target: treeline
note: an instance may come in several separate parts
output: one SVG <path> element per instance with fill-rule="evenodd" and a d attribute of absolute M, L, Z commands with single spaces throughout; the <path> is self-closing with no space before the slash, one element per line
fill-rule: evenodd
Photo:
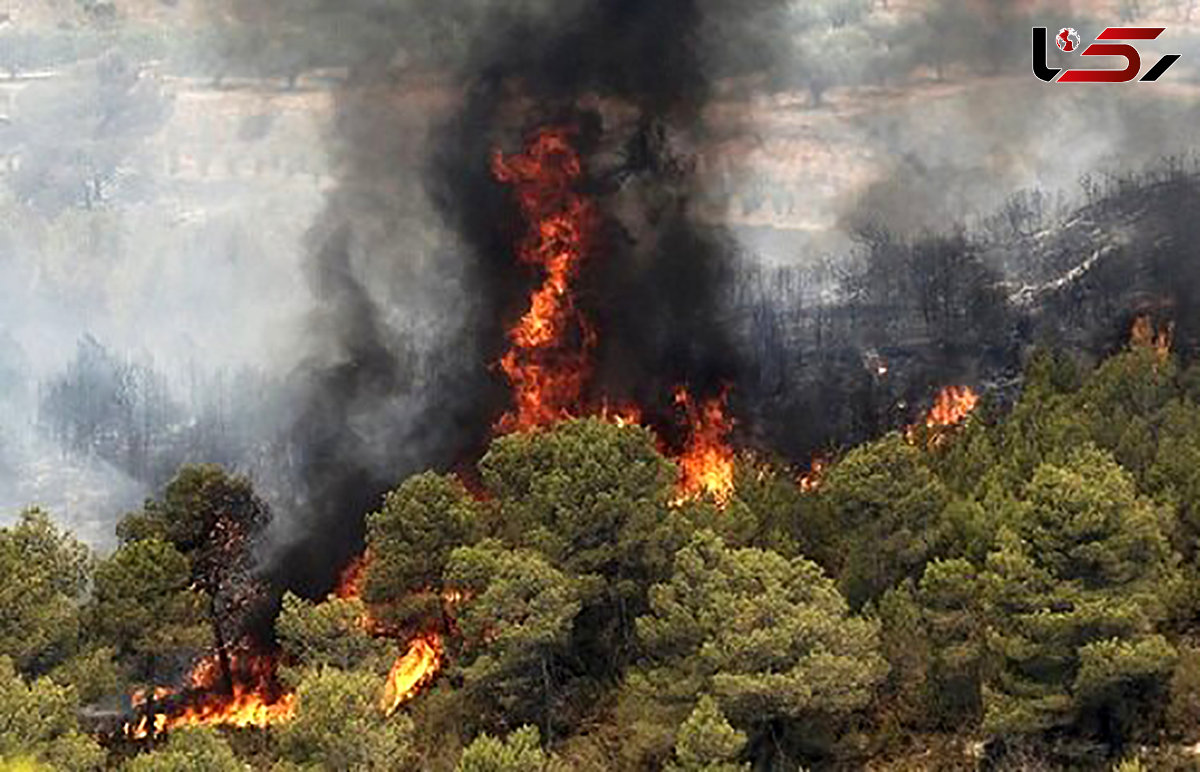
<path fill-rule="evenodd" d="M 1122 345 L 1136 315 L 1148 313 L 1175 317 L 1173 347 L 1187 360 L 1200 351 L 1200 330 L 1191 309 L 1200 295 L 1200 276 L 1190 252 L 1199 235 L 1191 213 L 1200 202 L 1200 179 L 1194 159 L 1168 158 L 1143 171 L 1085 177 L 1076 196 L 1029 190 L 1012 195 L 998 211 L 944 232 L 903 233 L 871 221 L 854 222 L 852 250 L 777 267 L 743 260 L 735 280 L 726 285 L 721 313 L 744 359 L 732 397 L 750 442 L 798 460 L 820 449 L 861 443 L 912 419 L 933 390 L 953 381 L 981 384 L 1010 403 L 1020 383 L 1023 352 L 1042 342 L 1074 352 L 1091 364 Z"/>
<path fill-rule="evenodd" d="M 237 468 L 258 470 L 267 476 L 265 455 L 276 448 L 268 438 L 275 436 L 284 422 L 281 405 L 286 397 L 285 387 L 255 371 L 193 373 L 187 388 L 172 389 L 165 376 L 149 362 L 120 358 L 88 334 L 77 343 L 76 354 L 62 373 L 38 385 L 38 428 L 68 454 L 82 458 L 97 457 L 153 488 L 162 487 L 182 464 L 203 460 Z M 285 467 L 276 460 L 272 471 Z"/>
<path fill-rule="evenodd" d="M 961 427 L 890 434 L 846 452 L 804 487 L 786 466 L 747 454 L 740 461 L 732 500 L 675 502 L 675 470 L 647 430 L 585 420 L 495 440 L 468 486 L 455 476 L 425 472 L 401 483 L 368 518 L 367 561 L 360 594 L 313 601 L 285 594 L 275 626 L 282 682 L 297 698 L 296 717 L 263 730 L 179 730 L 150 743 L 97 733 L 93 717 L 106 705 L 129 717 L 127 696 L 139 688 L 178 684 L 198 656 L 253 629 L 263 589 L 251 565 L 270 516 L 247 482 L 212 467 L 185 467 L 160 497 L 121 521 L 117 551 L 96 557 L 36 510 L 0 533 L 0 757 L 56 769 L 566 769 L 777 770 L 839 767 L 916 768 L 1190 768 L 1200 717 L 1200 367 L 1181 368 L 1165 348 L 1165 336 L 1141 325 L 1132 345 L 1089 372 L 1065 356 L 1039 351 L 1027 363 L 1023 393 L 1011 410 L 986 403 Z M 390 718 L 377 705 L 388 670 L 409 636 L 439 634 L 444 665 L 431 684 Z"/>

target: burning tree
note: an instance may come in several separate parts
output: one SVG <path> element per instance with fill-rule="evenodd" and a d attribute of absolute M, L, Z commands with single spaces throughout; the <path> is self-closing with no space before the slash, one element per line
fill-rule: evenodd
<path fill-rule="evenodd" d="M 175 546 L 190 562 L 193 585 L 207 596 L 209 618 L 217 648 L 228 672 L 227 660 L 229 647 L 244 633 L 253 602 L 258 598 L 258 589 L 252 578 L 254 556 L 253 549 L 270 519 L 269 508 L 255 495 L 248 479 L 230 475 L 216 465 L 185 466 L 167 486 L 161 500 L 149 500 L 141 512 L 128 515 L 118 527 L 118 535 L 125 543 L 151 538 L 159 538 Z"/>
<path fill-rule="evenodd" d="M 590 246 L 595 216 L 590 202 L 576 190 L 583 171 L 580 157 L 570 142 L 571 129 L 548 126 L 532 136 L 524 153 L 510 157 L 495 152 L 492 167 L 497 180 L 513 184 L 517 202 L 529 230 L 516 249 L 521 261 L 540 267 L 545 274 L 543 284 L 531 295 L 529 308 L 509 333 L 511 347 L 500 364 L 513 386 L 516 409 L 501 420 L 500 427 L 505 430 L 538 428 L 570 417 L 581 408 L 583 386 L 588 374 L 588 352 L 595 344 L 595 334 L 575 309 L 572 286 Z"/>
<path fill-rule="evenodd" d="M 680 501 L 706 494 L 722 506 L 728 501 L 734 490 L 734 450 L 728 442 L 728 435 L 732 429 L 733 421 L 726 414 L 726 395 L 706 400 L 698 406 L 685 388 L 676 389 L 675 402 L 685 411 L 691 432 L 684 449 L 677 462 L 680 468 Z"/>
<path fill-rule="evenodd" d="M 290 711 L 285 704 L 274 705 L 283 696 L 274 682 L 273 644 L 256 625 L 266 622 L 257 616 L 264 610 L 265 593 L 253 577 L 255 546 L 270 518 L 266 505 L 255 495 L 248 479 L 230 475 L 216 465 L 185 466 L 166 488 L 161 500 L 148 500 L 142 511 L 128 515 L 118 526 L 118 535 L 127 546 L 156 539 L 174 547 L 190 564 L 190 586 L 203 596 L 214 645 L 213 655 L 200 661 L 191 673 L 186 697 L 172 707 L 186 723 L 230 720 L 236 723 L 262 723 Z M 171 716 L 163 714 L 137 732 L 171 722 Z M 147 717 L 153 701 L 145 705 Z"/>
<path fill-rule="evenodd" d="M 539 267 L 544 274 L 543 282 L 530 296 L 528 310 L 508 330 L 510 348 L 498 364 L 512 385 L 514 409 L 502 417 L 497 426 L 501 432 L 540 430 L 570 418 L 592 413 L 620 425 L 641 422 L 642 410 L 639 405 L 610 406 L 605 399 L 589 404 L 583 394 L 593 367 L 592 353 L 602 333 L 578 311 L 574 287 L 584 259 L 592 252 L 598 220 L 595 203 L 582 193 L 585 172 L 581 156 L 572 143 L 576 129 L 547 125 L 530 134 L 523 153 L 508 155 L 495 151 L 491 170 L 498 181 L 509 184 L 528 231 L 515 247 L 519 261 Z M 734 452 L 727 438 L 734 424 L 726 414 L 727 394 L 695 401 L 685 385 L 676 385 L 673 398 L 683 414 L 687 435 L 679 456 L 679 501 L 706 495 L 723 504 L 732 493 Z"/>

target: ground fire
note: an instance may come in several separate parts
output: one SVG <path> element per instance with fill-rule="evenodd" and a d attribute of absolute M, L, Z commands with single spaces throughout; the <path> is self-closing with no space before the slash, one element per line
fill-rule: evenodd
<path fill-rule="evenodd" d="M 143 740 L 179 727 L 201 725 L 261 728 L 292 719 L 296 706 L 295 695 L 283 688 L 276 677 L 277 656 L 236 653 L 229 655 L 230 671 L 228 677 L 223 673 L 222 658 L 214 653 L 201 658 L 188 675 L 186 687 L 178 691 L 162 687 L 136 693 L 130 700 L 139 718 L 125 725 L 124 734 L 131 739 Z M 381 688 L 380 709 L 389 715 L 415 696 L 434 679 L 442 665 L 442 638 L 437 632 L 413 636 L 403 647 Z M 367 552 L 344 568 L 332 596 L 345 600 L 361 598 L 362 584 L 370 558 Z M 403 638 L 396 631 L 380 623 L 367 612 L 358 622 L 371 635 L 383 638 Z M 458 600 L 458 595 L 450 595 L 446 603 L 451 605 Z"/>
<path fill-rule="evenodd" d="M 295 697 L 281 687 L 275 676 L 276 658 L 267 655 L 235 654 L 230 656 L 232 673 L 226 685 L 219 657 L 214 654 L 201 658 L 189 674 L 187 688 L 178 693 L 162 688 L 133 695 L 134 709 L 142 714 L 140 719 L 127 725 L 124 734 L 134 739 L 141 739 L 183 726 L 201 725 L 245 727 L 262 727 L 291 719 L 295 710 Z"/>

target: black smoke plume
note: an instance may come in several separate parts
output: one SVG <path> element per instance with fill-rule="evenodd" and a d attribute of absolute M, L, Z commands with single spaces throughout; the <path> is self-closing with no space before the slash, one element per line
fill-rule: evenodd
<path fill-rule="evenodd" d="M 1092 111 L 1048 134 L 1028 109 L 982 129 L 971 98 L 931 113 L 931 122 L 953 112 L 962 140 L 928 148 L 944 131 L 925 131 L 928 121 L 905 119 L 915 138 L 883 142 L 902 162 L 843 219 L 856 244 L 821 278 L 809 266 L 784 268 L 773 278 L 740 257 L 731 233 L 698 217 L 694 205 L 708 193 L 694 167 L 699 148 L 719 146 L 738 128 L 705 118 L 721 80 L 763 70 L 781 47 L 784 3 L 773 0 L 739 4 L 700 0 L 613 0 L 609 2 L 491 7 L 466 22 L 424 19 L 429 28 L 467 39 L 456 62 L 439 62 L 436 72 L 454 72 L 452 82 L 396 72 L 389 46 L 370 46 L 337 93 L 332 149 L 340 177 L 314 230 L 310 280 L 321 311 L 314 323 L 312 356 L 297 382 L 302 408 L 285 445 L 297 497 L 269 558 L 279 585 L 315 595 L 328 589 L 338 570 L 362 545 L 365 517 L 387 489 L 421 468 L 470 469 L 508 405 L 509 388 L 495 364 L 506 349 L 505 329 L 525 310 L 529 290 L 541 280 L 513 254 L 524 228 L 510 189 L 492 178 L 488 159 L 496 148 L 511 154 L 541 125 L 571 125 L 586 168 L 584 187 L 600 214 L 599 234 L 575 289 L 580 309 L 599 334 L 587 401 L 635 402 L 669 445 L 681 441 L 672 395 L 679 384 L 704 397 L 729 386 L 741 440 L 801 462 L 813 451 L 852 444 L 912 420 L 939 387 L 959 382 L 1011 392 L 1029 346 L 1045 343 L 1091 352 L 1113 349 L 1142 306 L 1193 314 L 1192 283 L 1174 281 L 1179 246 L 1190 238 L 1191 173 L 1173 178 L 1170 197 L 1154 179 L 1118 185 L 1082 205 L 999 230 L 984 217 L 966 223 L 946 199 L 960 200 L 975 213 L 1000 209 L 998 193 L 1023 185 L 1024 158 L 1045 159 Z M 412 15 L 375 6 L 369 19 L 375 42 L 413 23 Z M 1180 347 L 1193 347 L 1195 323 L 1179 320 Z M 1027 54 L 1025 23 L 1013 23 L 1013 46 Z M 975 197 L 957 180 L 980 180 L 986 191 Z M 1002 81 L 1003 93 L 1026 94 L 1020 84 Z M 1002 209 L 998 219 L 1016 223 L 1021 213 Z M 1073 158 L 1058 177 L 1078 172 Z"/>
<path fill-rule="evenodd" d="M 384 491 L 418 469 L 464 467 L 482 450 L 496 417 L 506 409 L 507 386 L 494 366 L 505 348 L 504 328 L 518 316 L 537 277 L 518 264 L 513 249 L 523 227 L 508 189 L 490 176 L 488 159 L 495 148 L 516 149 L 526 133 L 546 124 L 572 125 L 586 166 L 586 183 L 601 215 L 601 234 L 579 281 L 580 308 L 600 333 L 590 397 L 638 402 L 671 439 L 672 390 L 682 383 L 704 397 L 736 381 L 741 367 L 721 316 L 722 289 L 734 275 L 734 243 L 719 228 L 698 225 L 688 209 L 699 190 L 690 169 L 689 147 L 702 139 L 700 116 L 711 94 L 714 73 L 747 51 L 761 57 L 763 46 L 742 46 L 748 35 L 762 36 L 756 21 L 781 3 L 715 4 L 692 0 L 618 0 L 545 10 L 493 10 L 482 20 L 453 90 L 462 94 L 442 118 L 429 124 L 429 157 L 421 163 L 412 150 L 425 144 L 402 128 L 412 122 L 396 93 L 412 84 L 392 82 L 385 62 L 365 61 L 338 95 L 336 149 L 343 174 L 315 231 L 311 282 L 323 312 L 316 329 L 320 350 L 302 376 L 303 405 L 289 444 L 295 475 L 303 487 L 296 514 L 279 536 L 285 544 L 272 558 L 279 585 L 311 594 L 328 590 L 341 566 L 362 546 L 364 513 L 377 505 Z M 431 249 L 406 243 L 405 218 L 422 216 L 423 195 L 448 229 Z M 418 191 L 412 169 L 423 167 Z"/>

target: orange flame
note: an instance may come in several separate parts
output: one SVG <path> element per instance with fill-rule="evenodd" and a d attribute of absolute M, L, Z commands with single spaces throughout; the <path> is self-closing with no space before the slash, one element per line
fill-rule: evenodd
<path fill-rule="evenodd" d="M 924 425 L 928 428 L 949 427 L 961 423 L 977 406 L 979 397 L 970 387 L 962 386 L 950 386 L 943 389 L 938 395 L 932 407 L 924 420 Z"/>
<path fill-rule="evenodd" d="M 676 389 L 675 402 L 685 411 L 690 429 L 690 435 L 683 452 L 677 461 L 680 471 L 676 503 L 708 494 L 720 505 L 727 503 L 734 490 L 734 451 L 727 438 L 734 422 L 725 415 L 726 393 L 697 405 L 686 388 L 680 387 Z"/>
<path fill-rule="evenodd" d="M 369 556 L 365 553 L 353 559 L 342 571 L 339 576 L 338 583 L 333 592 L 334 596 L 342 600 L 357 599 L 361 597 L 365 571 L 369 561 Z"/>
<path fill-rule="evenodd" d="M 1130 335 L 1130 344 L 1132 348 L 1149 348 L 1154 350 L 1161 360 L 1166 360 L 1170 354 L 1174 329 L 1173 323 L 1169 323 L 1157 329 L 1149 316 L 1144 314 L 1135 319 Z"/>
<path fill-rule="evenodd" d="M 906 429 L 906 437 L 910 443 L 916 443 L 921 436 L 931 446 L 940 445 L 945 438 L 945 431 L 963 422 L 974 410 L 978 406 L 979 396 L 968 386 L 949 386 L 939 392 L 931 408 L 924 418 Z M 920 435 L 919 430 L 925 432 Z"/>
<path fill-rule="evenodd" d="M 635 405 L 626 405 L 614 406 L 604 403 L 599 412 L 599 416 L 602 420 L 620 427 L 640 425 L 642 418 L 641 410 Z"/>
<path fill-rule="evenodd" d="M 820 486 L 827 464 L 826 460 L 820 456 L 815 456 L 812 460 L 809 471 L 798 479 L 798 483 L 802 491 L 808 493 L 816 491 Z"/>
<path fill-rule="evenodd" d="M 394 661 L 386 681 L 380 703 L 381 709 L 390 715 L 415 696 L 432 681 L 441 668 L 443 650 L 441 636 L 434 631 L 410 640 L 407 650 Z M 359 599 L 366 570 L 371 560 L 371 552 L 365 552 L 343 569 L 333 595 L 342 599 Z M 375 637 L 398 637 L 398 630 L 383 624 L 372 616 L 368 610 L 357 622 L 363 630 Z M 466 599 L 466 594 L 458 590 L 448 589 L 442 592 L 442 601 L 447 614 L 456 605 Z"/>
<path fill-rule="evenodd" d="M 514 389 L 515 410 L 502 417 L 497 428 L 505 432 L 541 428 L 570 417 L 577 408 L 588 372 L 587 353 L 595 343 L 595 335 L 575 308 L 570 289 L 588 248 L 594 221 L 592 204 L 574 189 L 582 173 L 582 161 L 570 142 L 571 129 L 546 126 L 530 138 L 523 153 L 507 156 L 497 150 L 492 155 L 492 173 L 499 182 L 512 183 L 520 210 L 529 227 L 517 249 L 520 259 L 545 271 L 544 281 L 531 297 L 528 310 L 509 331 L 510 348 L 499 364 Z"/>
<path fill-rule="evenodd" d="M 390 716 L 402 705 L 417 695 L 436 675 L 442 664 L 442 639 L 436 632 L 414 638 L 410 643 L 407 652 L 396 659 L 388 675 L 380 705 L 381 709 Z"/>
<path fill-rule="evenodd" d="M 206 725 L 213 726 L 262 727 L 292 719 L 295 711 L 295 694 L 282 691 L 275 679 L 275 662 L 273 657 L 262 655 L 235 655 L 231 657 L 234 683 L 230 692 L 220 688 L 221 668 L 218 656 L 213 654 L 201 659 L 189 674 L 189 688 L 183 695 L 159 686 L 152 691 L 156 703 L 162 701 L 164 710 L 141 716 L 137 722 L 125 725 L 125 734 L 134 739 L 141 739 L 182 726 Z M 131 698 L 136 710 L 146 704 L 147 694 L 140 691 Z"/>

